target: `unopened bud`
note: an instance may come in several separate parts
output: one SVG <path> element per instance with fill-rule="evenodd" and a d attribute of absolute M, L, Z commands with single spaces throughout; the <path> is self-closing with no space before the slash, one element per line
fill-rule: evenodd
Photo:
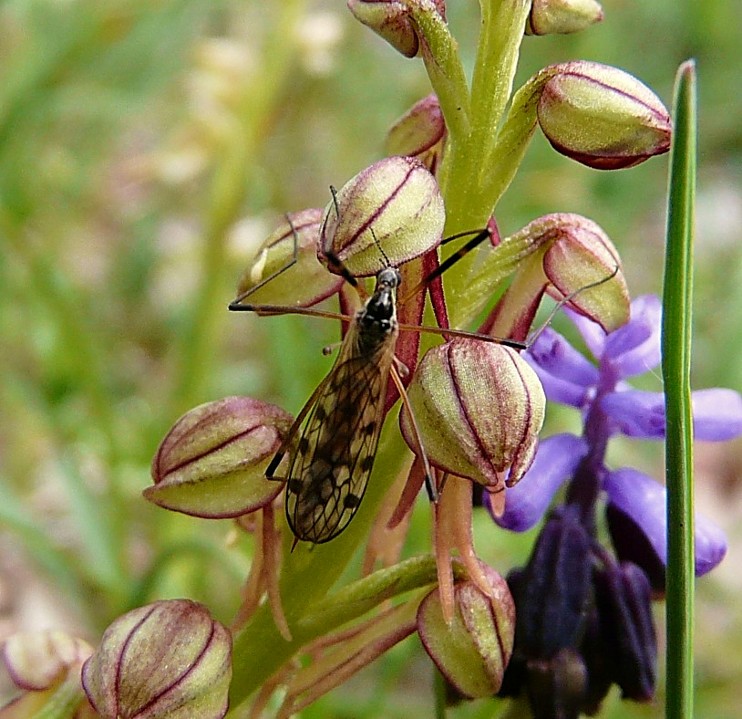
<path fill-rule="evenodd" d="M 630 299 L 618 252 L 608 236 L 599 225 L 585 217 L 570 213 L 562 213 L 543 217 L 529 224 L 530 231 L 549 237 L 549 246 L 543 257 L 543 270 L 551 285 L 556 299 L 569 298 L 568 306 L 597 323 L 608 333 L 628 322 L 630 311 Z"/>
<path fill-rule="evenodd" d="M 590 538 L 577 516 L 578 508 L 569 506 L 552 514 L 542 529 L 523 575 L 519 576 L 513 591 L 517 609 L 517 651 L 528 659 L 549 660 L 565 647 L 577 647 L 583 631 L 585 614 L 591 593 Z"/>
<path fill-rule="evenodd" d="M 494 286 L 508 276 L 513 275 L 508 288 L 498 301 L 481 330 L 493 336 L 525 340 L 531 332 L 534 318 L 545 291 L 558 301 L 567 300 L 567 306 L 601 325 L 608 332 L 625 324 L 630 315 L 629 296 L 618 252 L 608 236 L 595 222 L 577 214 L 555 213 L 538 218 L 504 239 L 484 260 L 472 275 L 466 292 L 456 305 L 465 319 L 477 316 L 488 303 Z"/>
<path fill-rule="evenodd" d="M 321 236 L 320 260 L 326 263 L 331 271 L 337 271 L 338 262 L 355 276 L 362 277 L 376 275 L 383 267 L 400 265 L 427 252 L 440 244 L 445 220 L 445 211 L 442 198 L 435 178 L 423 164 L 414 158 L 394 156 L 378 161 L 355 176 L 338 191 L 325 210 Z"/>
<path fill-rule="evenodd" d="M 15 634 L 8 638 L 3 648 L 3 659 L 15 684 L 21 688 L 34 691 L 40 691 L 48 688 L 65 677 L 70 668 L 79 668 L 92 652 L 92 648 L 87 643 L 64 632 L 50 630 L 41 632 L 26 632 Z"/>
<path fill-rule="evenodd" d="M 651 592 L 649 580 L 640 567 L 628 562 L 609 567 L 595 574 L 596 602 L 605 639 L 606 658 L 612 671 L 612 679 L 621 688 L 623 697 L 636 701 L 649 701 L 654 695 L 656 677 L 657 643 L 651 608 Z"/>
<path fill-rule="evenodd" d="M 533 0 L 532 7 L 527 21 L 526 34 L 531 35 L 561 34 L 574 33 L 585 29 L 603 19 L 603 12 L 600 4 L 592 0 Z"/>
<path fill-rule="evenodd" d="M 411 406 L 418 424 L 424 447 L 431 463 L 446 472 L 471 479 L 492 491 L 503 489 L 508 469 L 507 485 L 512 486 L 521 478 L 532 462 L 545 411 L 545 397 L 538 377 L 518 352 L 502 345 L 475 339 L 455 338 L 450 341 L 431 349 L 420 362 L 408 391 Z M 401 412 L 401 427 L 408 445 L 416 452 L 417 446 L 407 411 Z"/>
<path fill-rule="evenodd" d="M 248 293 L 252 304 L 268 304 L 306 307 L 317 303 L 335 293 L 342 286 L 343 279 L 328 272 L 317 260 L 317 252 L 322 214 L 320 207 L 289 214 L 261 245 L 250 265 L 245 271 L 238 284 L 238 296 Z M 256 289 L 252 290 L 262 283 L 266 283 Z"/>
<path fill-rule="evenodd" d="M 543 86 L 537 108 L 538 121 L 544 134 L 556 150 L 584 164 L 597 169 L 618 169 L 634 166 L 653 156 L 667 152 L 670 148 L 671 122 L 668 112 L 658 97 L 636 78 L 616 68 L 592 62 L 578 61 L 547 68 L 542 72 L 550 77 Z"/>
<path fill-rule="evenodd" d="M 515 608 L 505 579 L 484 564 L 483 569 L 492 587 L 491 594 L 485 595 L 477 585 L 470 581 L 459 582 L 454 589 L 455 614 L 451 623 L 446 623 L 438 589 L 434 590 L 422 601 L 418 610 L 418 630 L 423 645 L 445 678 L 459 694 L 472 698 L 490 696 L 500 689 L 504 672 L 512 653 L 515 622 Z"/>
<path fill-rule="evenodd" d="M 105 719 L 219 719 L 225 715 L 228 705 L 228 690 L 231 677 L 231 636 L 226 628 L 212 618 L 205 607 L 189 600 L 169 600 L 159 602 L 131 611 L 115 620 L 104 633 L 99 647 L 83 666 L 82 681 L 90 702 Z"/>
<path fill-rule="evenodd" d="M 81 686 L 80 673 L 83 663 L 92 653 L 93 649 L 86 642 L 61 631 L 48 630 L 37 632 L 23 632 L 10 636 L 3 645 L 2 658 L 10 677 L 17 687 L 26 691 L 0 709 L 0 716 L 4 719 L 25 719 L 29 717 L 58 717 L 62 719 L 93 719 L 94 713 Z"/>
<path fill-rule="evenodd" d="M 445 21 L 445 0 L 412 0 L 408 2 L 401 2 L 397 0 L 348 0 L 347 5 L 353 15 L 362 23 L 370 28 L 402 54 L 408 57 L 414 57 L 418 52 L 420 44 L 420 39 L 414 19 L 415 12 L 437 12 Z"/>
<path fill-rule="evenodd" d="M 418 158 L 434 175 L 442 159 L 447 133 L 445 122 L 436 94 L 431 94 L 419 101 L 392 126 L 388 133 L 386 145 L 386 155 L 401 155 Z"/>
<path fill-rule="evenodd" d="M 282 483 L 267 480 L 264 475 L 266 464 L 279 448 L 292 423 L 291 416 L 276 406 L 246 397 L 230 397 L 196 407 L 180 418 L 163 440 L 153 460 L 152 473 L 155 484 L 142 492 L 147 499 L 165 508 L 195 516 L 216 518 L 237 516 L 258 509 L 274 499 L 282 488 Z"/>

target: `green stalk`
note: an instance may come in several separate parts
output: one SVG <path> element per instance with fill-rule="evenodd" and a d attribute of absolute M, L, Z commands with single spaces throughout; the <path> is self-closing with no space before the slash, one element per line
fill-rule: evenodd
<path fill-rule="evenodd" d="M 447 220 L 446 233 L 450 234 L 483 226 L 495 206 L 493 199 L 485 194 L 485 186 L 490 174 L 488 163 L 494 148 L 505 108 L 510 100 L 523 32 L 530 3 L 524 0 L 482 3 L 482 24 L 475 67 L 472 79 L 470 129 L 465 137 L 458 137 L 451 132 L 449 152 L 442 169 L 444 197 L 446 201 Z"/>
<path fill-rule="evenodd" d="M 283 639 L 273 621 L 267 604 L 262 605 L 248 625 L 234 638 L 233 673 L 230 700 L 231 705 L 236 707 L 244 701 L 303 646 L 317 638 L 337 630 L 347 622 L 357 619 L 386 600 L 400 596 L 412 590 L 432 586 L 437 580 L 435 560 L 431 555 L 408 559 L 359 580 L 326 597 L 316 597 L 304 606 L 305 596 L 299 587 L 294 587 L 294 593 L 288 592 L 286 582 L 282 582 L 282 599 L 292 632 L 291 642 Z"/>
<path fill-rule="evenodd" d="M 306 643 L 322 635 L 325 630 L 339 626 L 333 620 L 324 625 L 321 617 L 332 604 L 326 598 L 356 552 L 368 536 L 388 488 L 384 478 L 393 479 L 401 469 L 401 463 L 405 456 L 403 443 L 396 422 L 396 411 L 387 416 L 380 444 L 373 479 L 369 483 L 362 505 L 353 521 L 343 533 L 330 543 L 317 545 L 299 544 L 292 552 L 290 548 L 294 537 L 288 536 L 284 547 L 281 571 L 280 587 L 283 609 L 294 634 L 292 642 L 286 642 L 278 632 L 267 604 L 261 607 L 234 639 L 231 703 L 236 706 L 262 685 L 267 678 L 286 662 Z"/>
<path fill-rule="evenodd" d="M 666 450 L 667 518 L 668 525 L 666 690 L 665 719 L 690 719 L 693 715 L 693 649 L 694 583 L 693 484 L 693 437 L 690 380 L 693 260 L 693 233 L 696 157 L 696 101 L 695 68 L 693 61 L 686 61 L 677 73 L 674 103 L 675 125 L 671 155 L 668 218 L 663 305 L 662 346 L 662 368 L 665 388 L 667 428 Z"/>

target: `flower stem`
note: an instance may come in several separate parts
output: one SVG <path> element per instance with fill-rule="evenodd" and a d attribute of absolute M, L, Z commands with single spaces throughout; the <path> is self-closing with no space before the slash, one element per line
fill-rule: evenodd
<path fill-rule="evenodd" d="M 526 16 L 531 3 L 523 0 L 482 3 L 482 27 L 472 81 L 471 107 L 468 131 L 464 137 L 451 132 L 450 158 L 444 162 L 444 192 L 448 217 L 447 232 L 453 233 L 483 225 L 497 201 L 486 194 L 485 189 L 491 175 L 487 162 L 495 145 L 504 110 L 510 100 Z"/>
<path fill-rule="evenodd" d="M 691 347 L 693 231 L 696 154 L 696 96 L 694 63 L 689 61 L 681 65 L 677 75 L 674 105 L 675 126 L 671 157 L 666 257 L 665 264 L 662 339 L 662 365 L 666 402 L 666 464 L 668 544 L 667 585 L 666 719 L 690 719 L 693 715 L 693 670 L 694 552 L 692 451 L 692 412 L 689 374 Z"/>

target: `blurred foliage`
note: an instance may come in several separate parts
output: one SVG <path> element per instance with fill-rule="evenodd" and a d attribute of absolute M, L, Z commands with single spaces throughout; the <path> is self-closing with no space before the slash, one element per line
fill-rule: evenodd
<path fill-rule="evenodd" d="M 0 563 L 3 609 L 12 630 L 65 622 L 93 642 L 110 620 L 133 606 L 163 596 L 186 596 L 203 601 L 228 622 L 239 600 L 223 588 L 237 586 L 249 563 L 249 547 L 228 547 L 230 524 L 189 519 L 150 506 L 141 498 L 154 448 L 178 415 L 195 404 L 229 394 L 252 394 L 297 410 L 330 365 L 318 351 L 336 336 L 331 323 L 228 315 L 226 305 L 249 252 L 283 212 L 326 204 L 329 184 L 339 185 L 379 156 L 387 126 L 429 89 L 421 63 L 403 59 L 351 18 L 341 2 L 226 0 L 8 0 L 0 5 L 0 412 Z M 700 155 L 695 386 L 742 386 L 742 366 L 730 359 L 742 343 L 742 261 L 737 237 L 742 226 L 740 108 L 738 14 L 734 4 L 606 1 L 604 23 L 578 36 L 525 38 L 519 82 L 546 64 L 580 58 L 615 64 L 639 76 L 669 104 L 677 64 L 690 55 L 698 59 L 700 102 Z M 667 161 L 661 158 L 626 172 L 601 173 L 570 163 L 537 136 L 497 218 L 506 234 L 538 215 L 559 210 L 583 213 L 602 225 L 620 249 L 633 293 L 660 291 Z M 737 715 L 737 688 L 742 680 L 742 617 L 734 569 L 723 566 L 699 586 L 698 713 L 707 719 L 723 719 Z M 303 716 L 400 716 L 431 712 L 432 672 L 415 639 L 407 641 Z M 702 503 L 729 529 L 732 556 L 741 545 L 733 499 L 739 495 L 741 445 L 700 450 Z M 484 558 L 502 571 L 525 560 L 533 535 L 507 536 L 478 515 L 478 545 Z M 466 58 L 477 29 L 476 3 L 449 2 L 449 20 Z M 414 517 L 411 552 L 427 545 L 429 510 L 421 500 Z M 610 701 L 604 716 L 658 716 L 660 699 L 654 706 L 635 708 Z M 629 451 L 661 477 L 660 450 L 626 443 Z M 493 704 L 481 701 L 452 710 L 453 717 L 490 717 Z M 33 613 L 25 600 L 41 586 L 43 599 Z"/>

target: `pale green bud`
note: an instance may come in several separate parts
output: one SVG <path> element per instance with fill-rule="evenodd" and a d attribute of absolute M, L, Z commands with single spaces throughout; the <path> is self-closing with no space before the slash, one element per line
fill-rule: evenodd
<path fill-rule="evenodd" d="M 435 178 L 423 164 L 414 158 L 394 156 L 378 161 L 355 176 L 340 189 L 326 208 L 320 239 L 320 260 L 326 262 L 330 271 L 337 271 L 338 262 L 354 276 L 361 277 L 375 275 L 386 266 L 398 266 L 431 250 L 440 245 L 445 221 L 445 211 L 442 197 Z"/>
<path fill-rule="evenodd" d="M 594 0 L 533 0 L 532 7 L 526 24 L 526 35 L 566 34 L 578 32 L 585 29 L 595 23 L 602 21 L 603 17 L 602 7 Z"/>
<path fill-rule="evenodd" d="M 385 150 L 387 155 L 402 155 L 418 158 L 434 175 L 442 159 L 447 133 L 445 122 L 436 94 L 431 94 L 418 102 L 393 124 L 388 133 Z"/>
<path fill-rule="evenodd" d="M 283 487 L 280 482 L 267 480 L 264 475 L 267 464 L 274 455 L 292 424 L 291 416 L 278 407 L 246 397 L 230 397 L 198 406 L 181 417 L 162 441 L 153 460 L 152 473 L 155 484 L 142 492 L 147 499 L 165 508 L 195 516 L 211 518 L 234 517 L 256 510 L 274 499 Z"/>
<path fill-rule="evenodd" d="M 318 207 L 289 214 L 261 245 L 252 261 L 241 277 L 238 287 L 238 296 L 242 296 L 249 292 L 249 303 L 254 304 L 265 304 L 308 307 L 315 304 L 337 292 L 343 282 L 342 278 L 327 272 L 326 268 L 316 259 L 323 210 Z M 254 290 L 261 282 L 265 284 Z"/>
<path fill-rule="evenodd" d="M 592 62 L 578 61 L 547 68 L 542 72 L 544 76 L 550 76 L 543 86 L 538 102 L 537 111 L 538 121 L 544 134 L 555 149 L 571 158 L 596 169 L 617 169 L 630 167 L 669 150 L 672 126 L 668 112 L 658 97 L 635 77 L 616 68 Z"/>
<path fill-rule="evenodd" d="M 231 678 L 231 635 L 223 625 L 212 618 L 205 607 L 189 600 L 169 600 L 156 602 L 129 612 L 115 620 L 104 633 L 98 648 L 83 666 L 82 675 L 83 686 L 93 707 L 106 719 L 221 719 L 228 709 L 228 691 Z"/>
<path fill-rule="evenodd" d="M 455 338 L 448 342 L 433 348 L 422 359 L 407 391 L 428 458 L 433 465 L 446 472 L 471 479 L 492 491 L 498 491 L 517 482 L 528 469 L 533 459 L 545 411 L 545 396 L 538 377 L 525 360 L 514 350 L 499 344 L 475 339 Z M 407 411 L 402 411 L 400 419 L 402 431 L 409 446 L 416 450 L 417 446 Z"/>
<path fill-rule="evenodd" d="M 424 647 L 448 682 L 461 694 L 470 698 L 490 697 L 500 689 L 505 669 L 513 650 L 515 627 L 515 606 L 506 582 L 499 574 L 485 564 L 481 566 L 491 585 L 491 592 L 487 596 L 474 582 L 466 581 L 456 584 L 454 590 L 455 612 L 451 624 L 446 622 L 438 589 L 432 592 L 421 602 L 418 612 L 418 631 Z"/>

